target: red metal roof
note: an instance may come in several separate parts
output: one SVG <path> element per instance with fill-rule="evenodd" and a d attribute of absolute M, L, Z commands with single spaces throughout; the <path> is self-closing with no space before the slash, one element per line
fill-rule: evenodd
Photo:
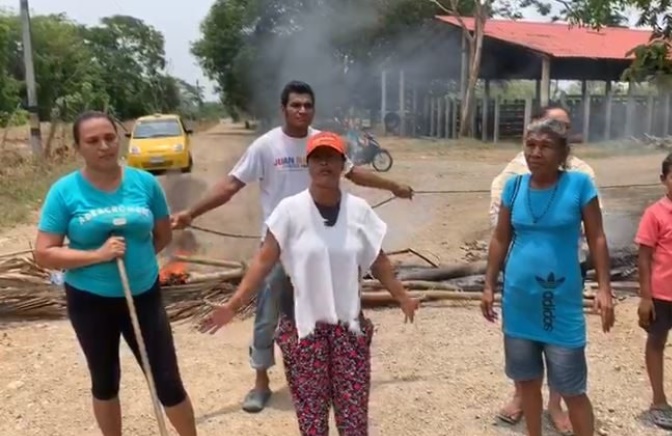
<path fill-rule="evenodd" d="M 574 26 L 570 27 L 568 23 L 552 23 L 490 19 L 485 24 L 485 33 L 487 37 L 526 47 L 532 50 L 547 54 L 553 57 L 577 58 L 614 59 L 626 59 L 631 58 L 625 54 L 636 46 L 648 43 L 652 31 L 626 28 L 604 28 L 599 31 L 590 28 Z M 459 21 L 453 16 L 436 16 L 439 20 L 460 27 Z M 463 21 L 469 30 L 474 30 L 474 19 L 465 17 Z"/>

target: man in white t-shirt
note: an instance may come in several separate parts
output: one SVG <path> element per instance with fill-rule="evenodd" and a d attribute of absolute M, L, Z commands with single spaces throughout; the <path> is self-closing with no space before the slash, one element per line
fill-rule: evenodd
<path fill-rule="evenodd" d="M 195 218 L 226 203 L 247 184 L 257 181 L 260 187 L 263 222 L 267 219 L 281 200 L 307 189 L 310 181 L 305 154 L 307 139 L 319 131 L 310 127 L 314 117 L 315 96 L 313 91 L 307 83 L 294 81 L 287 84 L 281 93 L 281 104 L 285 122 L 283 126 L 275 128 L 258 138 L 250 145 L 228 176 L 216 183 L 204 198 L 189 209 L 173 216 L 173 228 L 179 229 L 188 227 Z M 253 341 L 250 350 L 250 364 L 256 371 L 255 387 L 248 393 L 244 401 L 243 410 L 253 413 L 262 411 L 271 396 L 268 369 L 274 365 L 274 336 L 279 317 L 281 296 L 292 291 L 287 289 L 288 279 L 279 263 L 268 276 L 265 287 L 258 295 Z M 413 191 L 409 186 L 399 184 L 357 167 L 347 161 L 344 176 L 357 185 L 386 190 L 401 198 L 411 198 Z M 266 234 L 262 225 L 260 244 Z"/>

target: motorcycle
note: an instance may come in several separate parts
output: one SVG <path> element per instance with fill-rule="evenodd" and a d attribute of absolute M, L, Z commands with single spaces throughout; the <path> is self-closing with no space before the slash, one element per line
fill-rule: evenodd
<path fill-rule="evenodd" d="M 381 147 L 374 135 L 368 132 L 361 133 L 354 131 L 350 131 L 347 135 L 349 146 L 348 158 L 356 165 L 371 165 L 377 172 L 386 172 L 390 170 L 393 164 L 393 159 L 389 151 Z"/>

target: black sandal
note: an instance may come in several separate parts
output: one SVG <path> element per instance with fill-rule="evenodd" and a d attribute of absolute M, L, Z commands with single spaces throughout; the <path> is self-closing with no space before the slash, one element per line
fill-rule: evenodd
<path fill-rule="evenodd" d="M 672 407 L 668 405 L 662 406 L 653 406 L 649 411 L 651 418 L 652 422 L 657 426 L 665 430 L 672 430 Z"/>
<path fill-rule="evenodd" d="M 503 410 L 496 415 L 496 418 L 505 423 L 510 425 L 514 425 L 518 424 L 521 420 L 523 416 L 522 410 L 517 412 L 511 413 L 507 413 Z"/>

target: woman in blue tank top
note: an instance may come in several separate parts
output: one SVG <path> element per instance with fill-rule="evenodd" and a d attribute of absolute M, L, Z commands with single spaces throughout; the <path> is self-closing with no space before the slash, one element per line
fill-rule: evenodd
<path fill-rule="evenodd" d="M 499 273 L 504 266 L 504 280 L 502 304 L 506 375 L 521 385 L 522 405 L 529 436 L 542 436 L 542 388 L 545 359 L 549 386 L 562 395 L 568 407 L 575 435 L 594 435 L 594 420 L 591 403 L 587 396 L 586 329 L 583 311 L 583 284 L 578 255 L 579 236 L 583 222 L 597 273 L 599 288 L 596 303 L 601 312 L 604 332 L 608 332 L 615 321 L 609 279 L 609 256 L 596 189 L 589 176 L 578 172 L 567 172 L 563 170 L 569 151 L 566 126 L 557 120 L 541 119 L 530 124 L 526 132 L 524 155 L 531 173 L 511 178 L 505 186 L 497 225 L 490 244 L 482 309 L 487 320 L 494 321 L 493 301 Z"/>

